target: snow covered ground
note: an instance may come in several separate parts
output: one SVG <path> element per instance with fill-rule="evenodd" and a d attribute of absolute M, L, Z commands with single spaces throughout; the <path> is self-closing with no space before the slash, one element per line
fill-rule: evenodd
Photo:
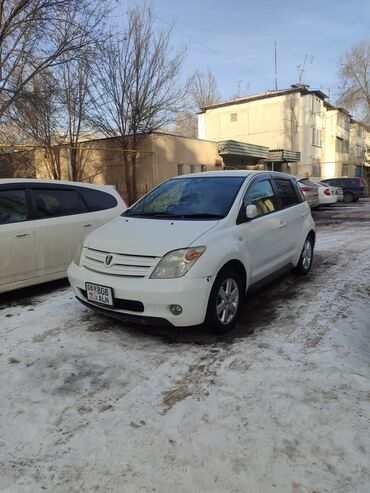
<path fill-rule="evenodd" d="M 66 283 L 58 283 L 1 296 L 0 304 L 0 491 L 5 493 L 42 492 L 157 492 L 161 493 L 226 492 L 354 493 L 370 491 L 370 206 L 370 202 L 333 214 L 317 213 L 319 231 L 314 270 L 306 279 L 298 279 L 289 274 L 247 300 L 240 323 L 233 333 L 221 339 L 193 330 L 188 331 L 129 328 L 91 312 L 75 301 Z"/>

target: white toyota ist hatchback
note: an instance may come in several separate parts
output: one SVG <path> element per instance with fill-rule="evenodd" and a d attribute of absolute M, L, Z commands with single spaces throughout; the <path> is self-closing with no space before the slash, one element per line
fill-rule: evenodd
<path fill-rule="evenodd" d="M 316 232 L 308 203 L 304 199 L 294 176 L 276 172 L 222 171 L 184 175 L 170 179 L 151 191 L 120 216 L 93 232 L 80 247 L 68 270 L 68 277 L 77 298 L 84 304 L 122 320 L 164 325 L 183 326 L 206 324 L 213 332 L 224 333 L 232 329 L 237 320 L 245 293 L 292 267 L 297 274 L 307 274 L 312 263 Z"/>

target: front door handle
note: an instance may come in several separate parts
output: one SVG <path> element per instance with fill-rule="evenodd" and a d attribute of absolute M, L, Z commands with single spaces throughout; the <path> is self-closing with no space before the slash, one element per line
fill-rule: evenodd
<path fill-rule="evenodd" d="M 280 222 L 279 228 L 281 229 L 285 228 L 287 224 L 284 222 Z"/>
<path fill-rule="evenodd" d="M 28 233 L 24 233 L 20 234 L 16 234 L 15 237 L 16 238 L 20 238 L 18 239 L 30 237 L 30 234 Z"/>
<path fill-rule="evenodd" d="M 84 228 L 91 227 L 92 226 L 91 222 L 90 224 L 84 224 Z"/>

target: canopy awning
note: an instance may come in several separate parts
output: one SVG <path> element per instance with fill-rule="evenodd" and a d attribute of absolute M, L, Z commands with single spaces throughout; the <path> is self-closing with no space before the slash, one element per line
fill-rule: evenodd
<path fill-rule="evenodd" d="M 269 147 L 263 146 L 231 140 L 225 140 L 219 142 L 218 148 L 218 152 L 220 156 L 239 156 L 247 158 L 260 159 L 267 159 L 269 154 Z"/>
<path fill-rule="evenodd" d="M 289 149 L 272 149 L 270 150 L 269 150 L 267 162 L 296 162 L 300 161 L 300 152 L 288 150 Z"/>

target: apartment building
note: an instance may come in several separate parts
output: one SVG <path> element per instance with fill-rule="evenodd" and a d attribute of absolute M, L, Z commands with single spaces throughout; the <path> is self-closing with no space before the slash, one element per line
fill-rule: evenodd
<path fill-rule="evenodd" d="M 343 176 L 359 176 L 366 174 L 366 168 L 370 164 L 370 160 L 367 154 L 368 150 L 368 145 L 370 142 L 370 135 L 369 128 L 363 123 L 351 118 L 350 123 L 349 157 L 349 168 L 346 175 L 345 174 L 345 170 L 343 170 Z"/>
<path fill-rule="evenodd" d="M 295 84 L 288 89 L 272 91 L 223 102 L 205 107 L 198 116 L 198 137 L 204 139 L 221 143 L 222 148 L 229 147 L 235 149 L 239 145 L 239 155 L 230 153 L 222 156 L 226 166 L 243 167 L 257 164 L 267 169 L 276 169 L 290 172 L 296 175 L 323 178 L 337 176 L 356 176 L 359 172 L 359 164 L 354 156 L 365 146 L 366 132 L 358 130 L 358 123 L 353 120 L 345 109 L 337 108 L 326 101 L 327 95 L 319 90 L 310 90 L 306 84 Z M 244 155 L 241 154 L 241 147 L 244 147 Z M 248 159 L 254 157 L 254 162 Z M 265 155 L 261 156 L 264 149 Z"/>
<path fill-rule="evenodd" d="M 336 107 L 327 102 L 324 102 L 324 109 L 325 121 L 321 171 L 322 178 L 338 177 L 345 176 L 354 176 L 355 173 L 349 175 L 350 171 L 349 164 L 350 128 L 350 123 L 351 119 L 349 113 L 345 109 Z"/>

